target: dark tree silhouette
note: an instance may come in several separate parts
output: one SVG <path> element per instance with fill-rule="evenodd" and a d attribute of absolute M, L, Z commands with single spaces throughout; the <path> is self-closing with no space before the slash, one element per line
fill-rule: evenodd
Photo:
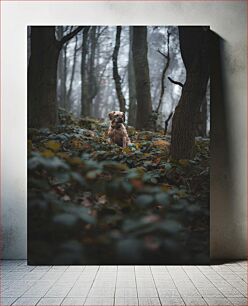
<path fill-rule="evenodd" d="M 73 31 L 66 35 L 61 40 L 57 40 L 55 34 L 55 26 L 31 26 L 31 55 L 28 67 L 28 126 L 37 128 L 44 127 L 51 127 L 56 125 L 58 115 L 57 113 L 58 109 L 56 93 L 57 81 L 57 68 L 60 51 L 64 44 L 76 35 L 83 27 L 76 27 Z"/>
<path fill-rule="evenodd" d="M 132 43 L 133 60 L 135 76 L 136 94 L 137 100 L 136 129 L 150 129 L 151 127 L 150 120 L 152 112 L 152 105 L 150 89 L 150 83 L 149 70 L 147 56 L 148 47 L 147 46 L 147 26 L 134 26 L 133 29 L 133 45 Z"/>
<path fill-rule="evenodd" d="M 91 26 L 90 37 L 90 50 L 88 74 L 88 84 L 89 90 L 88 103 L 87 101 L 88 107 L 88 116 L 91 116 L 92 114 L 93 99 L 94 99 L 97 93 L 98 87 L 97 89 L 96 78 L 96 68 L 95 66 L 96 54 L 97 38 L 96 31 L 98 27 L 94 26 L 92 28 Z"/>
<path fill-rule="evenodd" d="M 121 78 L 118 71 L 118 55 L 120 47 L 120 41 L 122 28 L 121 26 L 117 26 L 116 33 L 115 45 L 112 57 L 113 63 L 113 78 L 115 82 L 115 85 L 117 97 L 118 98 L 120 111 L 125 112 L 125 106 L 126 102 L 124 96 L 122 92 L 121 83 Z"/>
<path fill-rule="evenodd" d="M 205 27 L 187 26 L 179 27 L 179 35 L 181 54 L 187 72 L 186 81 L 182 89 L 182 94 L 177 107 L 176 107 L 172 122 L 171 149 L 171 156 L 175 159 L 191 159 L 194 155 L 194 147 L 197 116 L 200 110 L 203 99 L 206 94 L 206 90 L 209 77 L 209 61 L 208 42 L 209 28 Z"/>
<path fill-rule="evenodd" d="M 201 106 L 200 111 L 199 111 L 196 123 L 197 123 L 196 130 L 196 136 L 206 137 L 207 127 L 207 100 L 205 95 L 204 97 Z"/>
<path fill-rule="evenodd" d="M 78 42 L 78 38 L 76 34 L 75 38 L 75 42 L 73 54 L 73 59 L 71 69 L 68 66 L 68 49 L 69 41 L 64 44 L 59 56 L 58 65 L 58 69 L 57 78 L 58 82 L 57 95 L 59 106 L 63 108 L 67 111 L 71 111 L 73 105 L 72 96 L 73 82 L 74 84 L 76 65 L 77 60 Z M 59 26 L 57 29 L 57 35 L 59 39 L 62 39 L 65 31 L 73 27 L 67 27 Z M 66 85 L 69 83 L 69 86 Z"/>
<path fill-rule="evenodd" d="M 165 79 L 166 73 L 169 67 L 170 61 L 170 35 L 171 35 L 168 30 L 167 33 L 167 54 L 162 53 L 159 49 L 158 51 L 160 55 L 161 54 L 164 57 L 166 61 L 165 60 L 165 65 L 162 72 L 161 83 L 161 90 L 158 105 L 156 111 L 156 113 L 159 113 L 160 108 L 162 104 L 163 98 L 165 91 Z"/>
<path fill-rule="evenodd" d="M 86 59 L 88 52 L 88 34 L 90 27 L 85 27 L 83 31 L 82 53 L 81 58 L 81 115 L 83 116 L 87 115 L 87 111 L 86 113 L 87 108 L 88 86 L 86 77 Z"/>
<path fill-rule="evenodd" d="M 58 82 L 57 99 L 60 107 L 67 109 L 66 106 L 66 89 L 67 69 L 67 50 L 68 42 L 64 44 L 61 50 L 58 61 L 58 69 L 57 78 Z M 57 36 L 60 41 L 63 37 L 65 32 L 70 27 L 59 26 L 57 29 Z"/>
<path fill-rule="evenodd" d="M 128 83 L 129 97 L 129 101 L 128 120 L 128 124 L 132 126 L 135 126 L 136 116 L 137 104 L 136 99 L 135 80 L 134 70 L 133 63 L 132 47 L 133 35 L 133 27 L 130 26 L 129 29 L 129 46 L 128 65 Z"/>
<path fill-rule="evenodd" d="M 81 116 L 91 116 L 92 114 L 93 99 L 94 99 L 97 93 L 98 88 L 96 82 L 96 77 L 95 72 L 96 68 L 95 66 L 96 54 L 97 38 L 96 31 L 97 27 L 93 26 L 91 27 L 87 27 L 84 29 L 83 38 L 82 52 L 81 67 Z"/>

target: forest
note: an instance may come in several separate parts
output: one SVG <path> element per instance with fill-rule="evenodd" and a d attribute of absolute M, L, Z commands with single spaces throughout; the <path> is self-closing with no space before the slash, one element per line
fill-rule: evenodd
<path fill-rule="evenodd" d="M 209 262 L 209 203 L 210 183 L 209 179 L 210 155 L 210 111 L 209 26 L 29 26 L 27 30 L 28 97 L 28 264 L 205 264 Z M 129 141 L 121 146 L 111 135 L 110 130 L 114 133 L 125 131 Z"/>

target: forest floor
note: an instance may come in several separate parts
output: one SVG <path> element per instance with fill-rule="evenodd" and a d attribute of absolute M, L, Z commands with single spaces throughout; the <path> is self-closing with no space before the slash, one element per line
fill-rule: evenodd
<path fill-rule="evenodd" d="M 209 140 L 200 138 L 196 139 L 196 152 L 194 160 L 170 160 L 169 151 L 170 136 L 164 136 L 162 132 L 137 131 L 129 126 L 128 132 L 132 142 L 131 146 L 124 149 L 109 143 L 107 136 L 108 123 L 94 119 L 78 119 L 60 110 L 60 125 L 55 129 L 28 129 L 28 235 L 29 245 L 28 249 L 29 263 L 34 264 L 171 264 L 179 263 L 190 264 L 208 263 L 209 258 Z"/>

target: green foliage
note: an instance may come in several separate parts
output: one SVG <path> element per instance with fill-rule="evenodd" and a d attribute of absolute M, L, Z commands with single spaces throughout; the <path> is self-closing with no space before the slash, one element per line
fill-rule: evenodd
<path fill-rule="evenodd" d="M 196 147 L 197 153 L 194 160 L 171 161 L 169 155 L 169 138 L 158 132 L 137 132 L 132 127 L 130 134 L 133 145 L 124 149 L 109 143 L 107 137 L 107 124 L 97 120 L 85 118 L 80 120 L 60 110 L 60 124 L 55 130 L 41 129 L 30 129 L 28 137 L 28 178 L 29 246 L 29 256 L 32 262 L 37 264 L 48 263 L 97 264 L 134 263 L 202 263 L 208 261 L 209 238 L 209 141 L 198 139 Z"/>

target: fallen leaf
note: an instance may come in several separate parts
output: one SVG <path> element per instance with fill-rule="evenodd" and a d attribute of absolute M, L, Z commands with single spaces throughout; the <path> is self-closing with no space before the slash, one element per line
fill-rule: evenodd
<path fill-rule="evenodd" d="M 59 150 L 61 146 L 61 145 L 58 141 L 52 140 L 50 140 L 46 142 L 45 141 L 44 145 L 46 148 L 51 150 L 55 152 Z"/>

